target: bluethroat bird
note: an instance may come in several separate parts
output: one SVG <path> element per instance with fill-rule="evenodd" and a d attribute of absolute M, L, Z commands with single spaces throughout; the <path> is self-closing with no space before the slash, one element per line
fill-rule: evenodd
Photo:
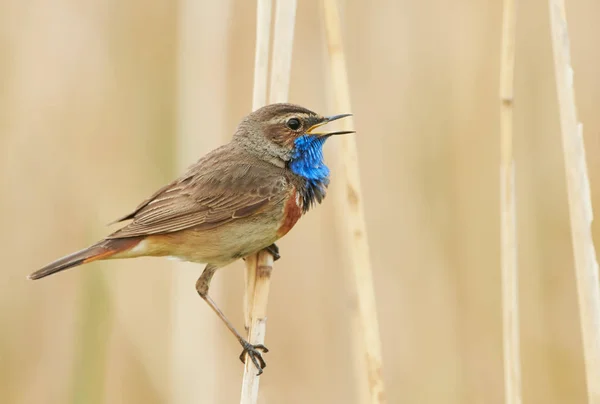
<path fill-rule="evenodd" d="M 39 279 L 66 269 L 99 260 L 155 256 L 168 256 L 191 262 L 207 264 L 196 284 L 196 290 L 227 326 L 243 347 L 241 361 L 248 355 L 261 373 L 266 365 L 260 353 L 269 351 L 262 345 L 252 345 L 240 335 L 208 294 L 211 279 L 217 269 L 266 248 L 278 259 L 279 253 L 275 241 L 287 234 L 303 214 L 324 198 L 329 181 L 329 168 L 324 164 L 322 147 L 329 136 L 355 133 L 351 131 L 316 132 L 321 125 L 352 115 L 346 114 L 325 117 L 300 106 L 291 104 L 272 104 L 252 112 L 240 122 L 231 141 L 207 154 L 190 167 L 181 177 L 161 188 L 130 212 L 113 223 L 131 220 L 128 224 L 91 246 L 57 260 L 30 275 L 29 279 Z"/>

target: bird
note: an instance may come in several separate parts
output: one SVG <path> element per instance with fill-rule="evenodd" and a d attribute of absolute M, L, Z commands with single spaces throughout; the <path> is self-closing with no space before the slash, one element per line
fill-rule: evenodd
<path fill-rule="evenodd" d="M 287 234 L 303 215 L 325 198 L 331 172 L 324 162 L 323 145 L 330 136 L 356 133 L 352 131 L 317 132 L 325 124 L 353 115 L 348 113 L 325 117 L 299 105 L 287 103 L 277 103 L 264 106 L 250 113 L 240 121 L 230 141 L 203 156 L 178 178 L 159 189 L 130 212 L 110 224 L 129 222 L 93 245 L 59 259 L 30 274 L 28 279 L 37 280 L 73 267 L 101 260 L 143 257 L 167 257 L 206 265 L 196 284 L 197 293 L 206 301 L 237 339 L 243 348 L 240 358 L 244 363 L 247 354 L 261 375 L 266 365 L 262 355 L 269 350 L 262 344 L 252 345 L 239 333 L 208 294 L 211 281 L 216 270 L 265 249 L 277 260 L 280 256 L 276 241 Z"/>

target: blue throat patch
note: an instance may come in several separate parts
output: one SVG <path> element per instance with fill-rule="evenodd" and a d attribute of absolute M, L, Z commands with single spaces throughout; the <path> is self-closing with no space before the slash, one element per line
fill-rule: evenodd
<path fill-rule="evenodd" d="M 303 208 L 306 212 L 314 202 L 321 202 L 325 195 L 326 189 L 329 183 L 329 176 L 330 172 L 323 159 L 323 152 L 322 147 L 327 137 L 319 137 L 305 134 L 295 139 L 294 144 L 294 150 L 289 165 L 292 172 L 302 177 L 306 180 L 306 188 L 301 196 L 303 200 Z"/>

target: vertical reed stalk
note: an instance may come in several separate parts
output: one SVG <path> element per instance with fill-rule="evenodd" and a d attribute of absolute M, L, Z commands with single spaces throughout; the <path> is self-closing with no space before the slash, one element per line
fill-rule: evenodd
<path fill-rule="evenodd" d="M 84 284 L 81 292 L 82 300 L 81 311 L 79 315 L 81 319 L 81 327 L 76 339 L 77 343 L 73 379 L 73 390 L 70 402 L 74 404 L 86 403 L 97 404 L 104 402 L 107 364 L 107 353 L 109 349 L 109 338 L 113 327 L 112 322 L 112 313 L 107 285 L 103 274 L 98 271 L 83 272 Z"/>
<path fill-rule="evenodd" d="M 382 403 L 386 402 L 382 370 L 382 358 L 373 282 L 366 227 L 363 209 L 356 141 L 354 136 L 343 136 L 339 141 L 341 145 L 343 168 L 342 184 L 340 189 L 345 190 L 346 194 L 341 203 L 347 228 L 342 234 L 342 238 L 350 255 L 350 263 L 356 283 L 358 302 L 360 327 L 362 332 L 363 351 L 354 353 L 365 355 L 371 403 Z M 338 8 L 335 0 L 324 0 L 323 4 L 331 74 L 334 86 L 335 110 L 341 113 L 351 111 L 351 105 Z M 344 129 L 349 128 L 352 123 L 347 119 L 342 122 Z M 365 378 L 362 373 L 357 379 Z"/>
<path fill-rule="evenodd" d="M 246 258 L 246 289 L 244 306 L 246 327 L 248 328 L 248 338 L 251 344 L 264 344 L 266 329 L 266 311 L 273 261 L 272 255 L 264 250 L 256 254 Z M 271 75 L 270 95 L 269 99 L 270 103 L 286 101 L 288 97 L 296 6 L 296 0 L 277 0 L 274 33 L 273 65 Z M 257 33 L 254 84 L 253 109 L 259 108 L 266 101 L 266 78 L 268 67 L 269 33 L 271 18 L 271 0 L 258 0 L 257 9 Z M 242 384 L 241 403 L 245 404 L 256 403 L 258 399 L 259 383 L 257 371 L 251 361 L 247 359 L 245 364 Z"/>
<path fill-rule="evenodd" d="M 293 46 L 295 22 L 297 0 L 277 0 L 273 40 L 273 48 L 269 103 L 287 102 L 288 98 Z"/>
<path fill-rule="evenodd" d="M 272 0 L 257 0 L 256 31 L 253 95 L 252 110 L 256 110 L 265 105 L 267 101 L 267 88 L 269 64 L 269 55 L 270 37 L 272 13 Z M 253 261 L 246 259 L 246 263 L 245 279 L 246 285 L 244 303 L 245 327 L 247 332 L 250 332 L 251 320 L 250 316 L 253 304 L 256 273 L 255 263 L 258 254 Z"/>
<path fill-rule="evenodd" d="M 589 404 L 600 404 L 600 297 L 598 267 L 591 231 L 593 216 L 582 127 L 577 118 L 573 81 L 573 70 L 571 66 L 569 40 L 564 0 L 549 0 L 551 29 L 557 91 L 566 175 L 573 250 L 574 255 L 582 337 Z"/>
<path fill-rule="evenodd" d="M 252 109 L 256 110 L 265 105 L 267 101 L 267 86 L 268 78 L 269 56 L 270 37 L 272 12 L 272 0 L 257 0 L 256 31 L 255 57 L 254 72 L 253 97 Z"/>
<path fill-rule="evenodd" d="M 270 286 L 270 280 L 273 264 L 273 256 L 268 252 L 263 250 L 246 258 L 246 268 L 248 275 L 248 280 L 247 287 L 252 289 L 246 292 L 247 306 L 247 311 L 246 315 L 249 320 L 248 339 L 252 344 L 264 344 L 266 331 L 266 311 Z M 240 404 L 254 404 L 258 402 L 259 382 L 260 376 L 257 375 L 257 370 L 252 361 L 246 358 L 243 377 L 241 397 Z"/>
<path fill-rule="evenodd" d="M 227 54 L 224 50 L 229 46 L 232 33 L 229 25 L 234 5 L 233 0 L 214 1 L 211 5 L 211 12 L 207 14 L 207 3 L 196 0 L 182 0 L 178 3 L 178 32 L 176 100 L 177 104 L 175 151 L 175 169 L 181 173 L 201 155 L 207 153 L 221 145 L 226 133 L 226 111 L 227 99 L 225 91 L 228 78 L 227 69 Z M 172 326 L 171 349 L 172 360 L 171 397 L 166 401 L 181 404 L 213 403 L 222 401 L 222 379 L 220 351 L 224 343 L 219 337 L 222 330 L 220 321 L 198 296 L 194 289 L 195 282 L 202 269 L 195 263 L 177 262 L 172 264 L 175 268 L 172 285 Z M 217 276 L 210 289 L 212 297 L 218 302 L 224 287 Z M 213 364 L 210 370 L 205 364 Z"/>
<path fill-rule="evenodd" d="M 513 103 L 516 15 L 515 0 L 504 0 L 503 7 L 500 82 L 500 134 L 501 138 L 500 173 L 501 245 L 502 295 L 503 323 L 503 345 L 505 400 L 505 404 L 518 404 L 522 403 L 521 390 L 520 348 L 518 292 L 517 245 L 516 232 L 515 175 L 515 164 L 513 154 Z"/>

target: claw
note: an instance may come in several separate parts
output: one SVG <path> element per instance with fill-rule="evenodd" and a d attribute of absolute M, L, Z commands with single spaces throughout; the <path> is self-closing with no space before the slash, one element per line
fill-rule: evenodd
<path fill-rule="evenodd" d="M 242 344 L 243 350 L 239 358 L 245 365 L 245 359 L 246 353 L 249 357 L 258 370 L 258 374 L 256 375 L 261 375 L 263 373 L 263 369 L 266 367 L 266 363 L 262 357 L 261 351 L 266 354 L 269 350 L 262 344 L 253 345 L 246 341 L 243 341 Z"/>
<path fill-rule="evenodd" d="M 273 257 L 273 260 L 276 261 L 281 258 L 281 255 L 280 255 L 278 246 L 274 243 L 264 249 L 269 252 Z"/>

